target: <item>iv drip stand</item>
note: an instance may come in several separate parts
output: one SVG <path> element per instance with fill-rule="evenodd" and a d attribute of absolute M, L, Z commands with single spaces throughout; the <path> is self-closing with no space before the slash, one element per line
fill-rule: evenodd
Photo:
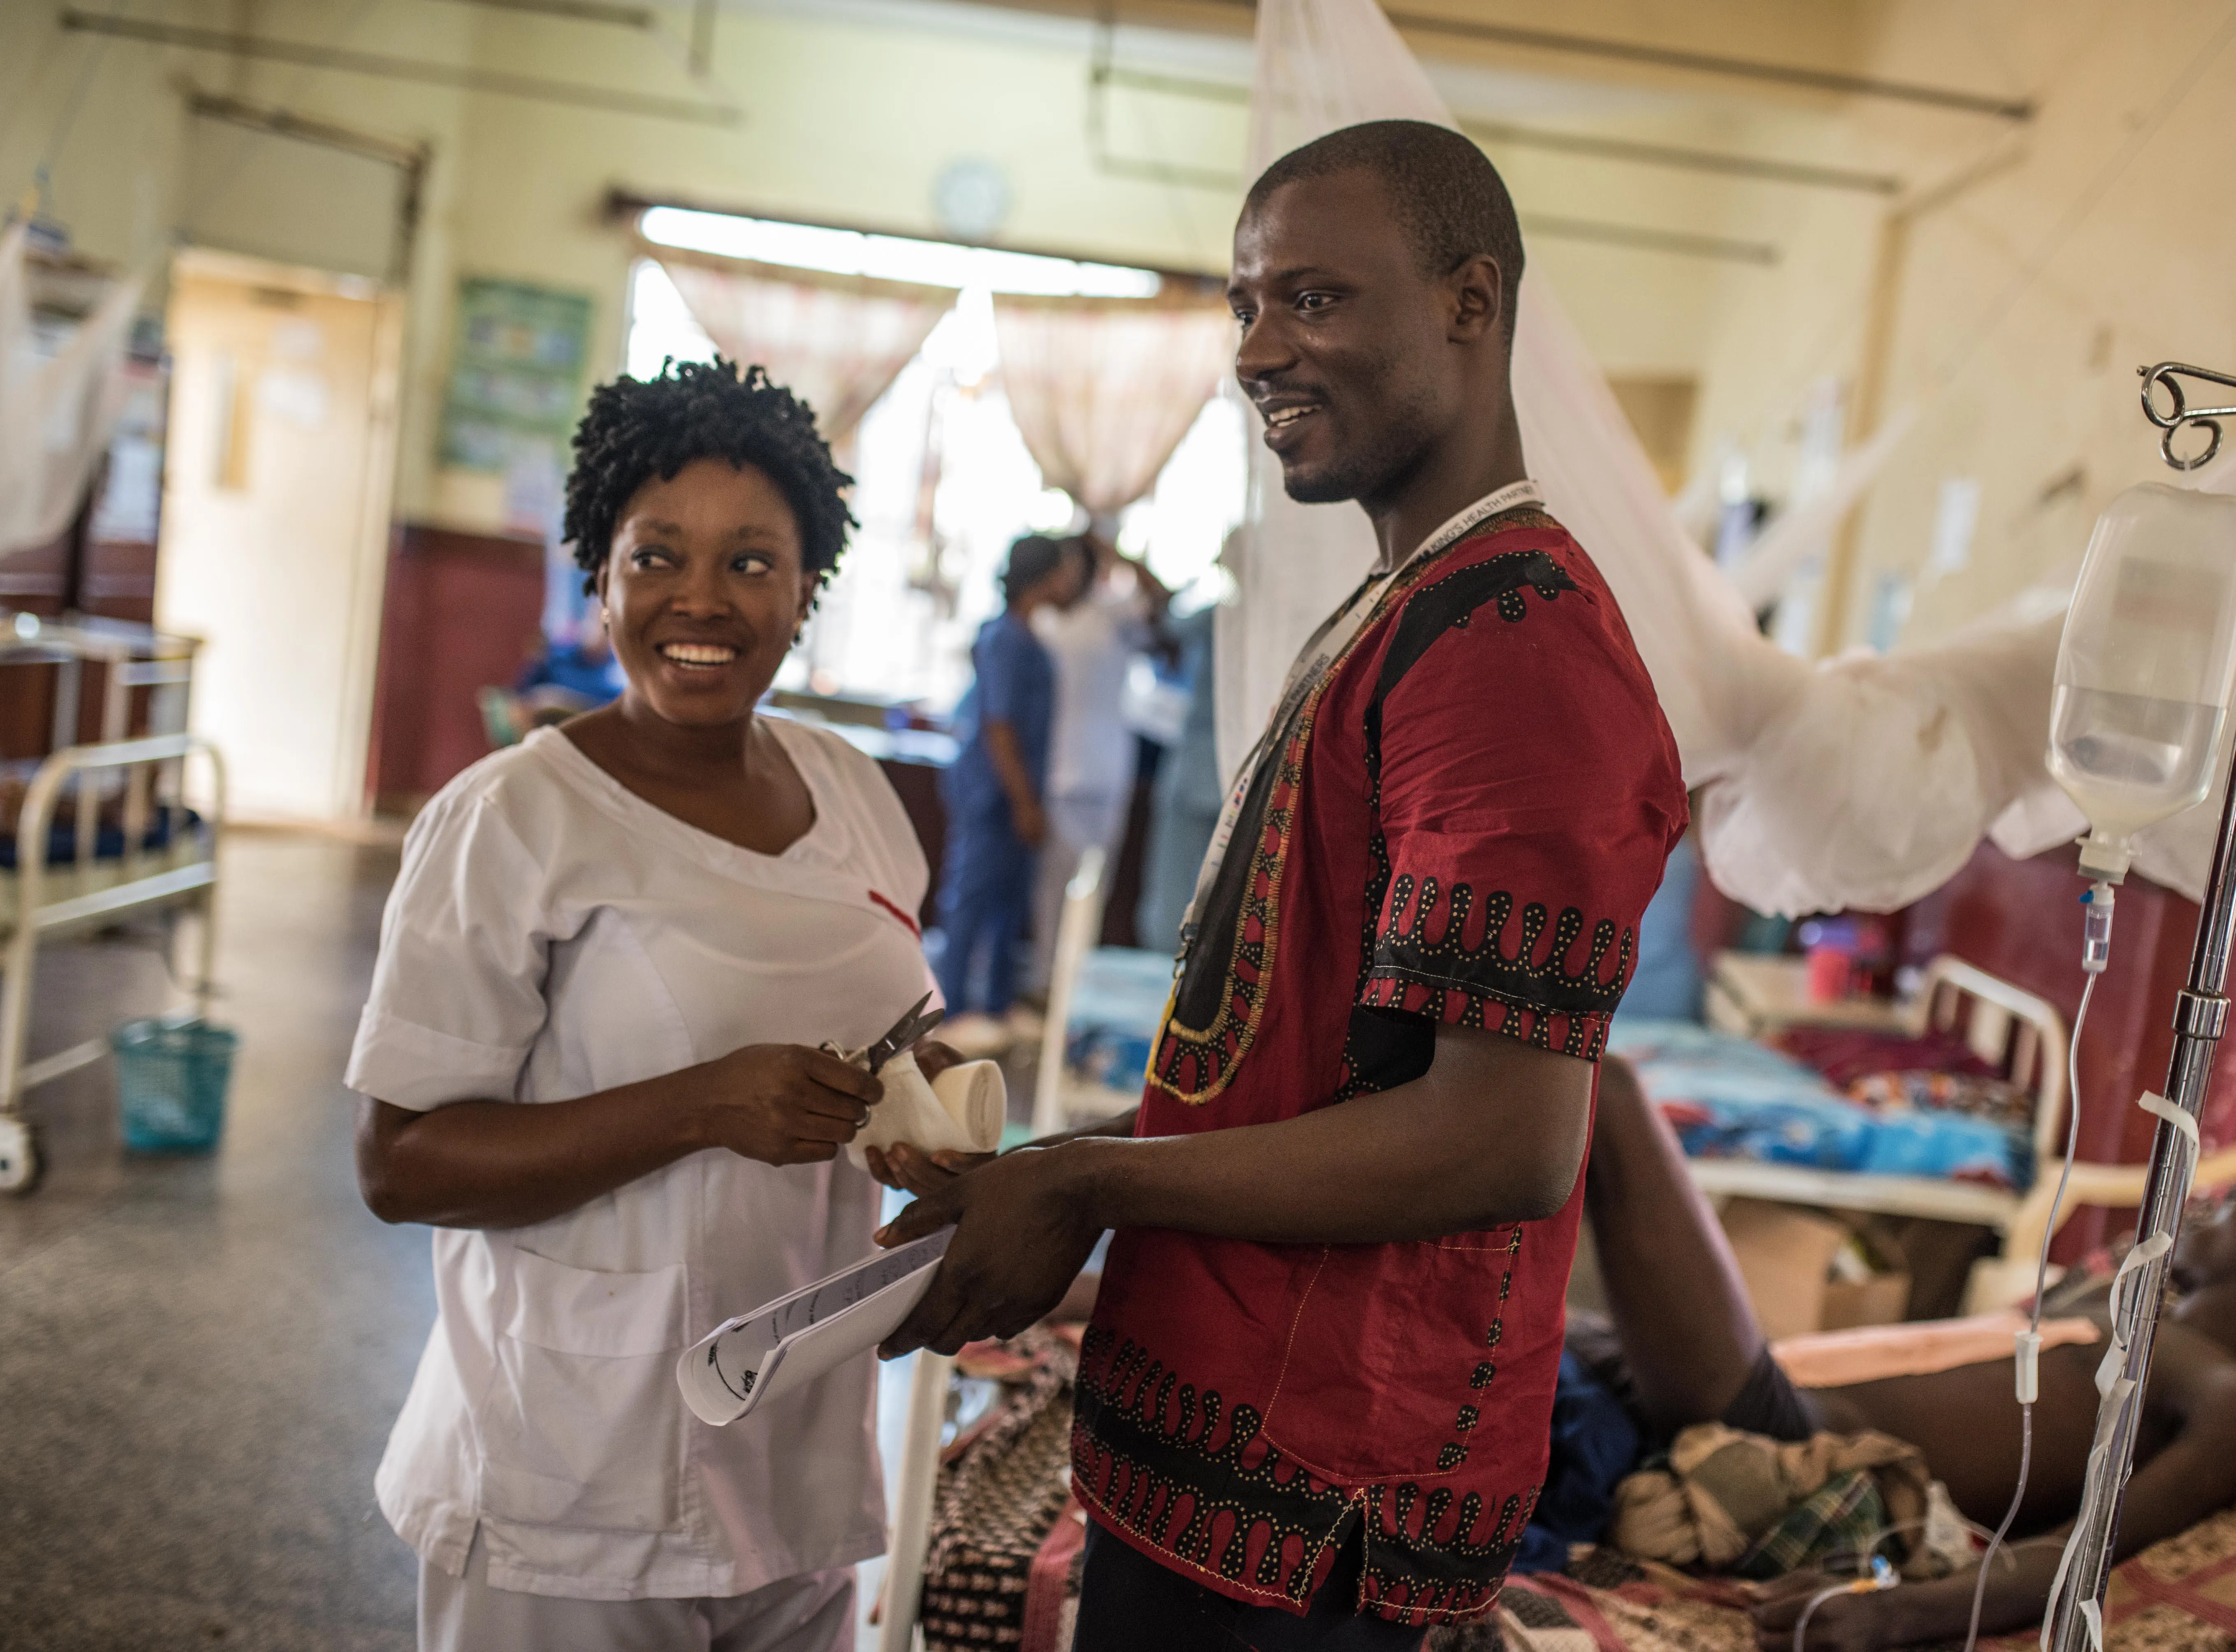
<path fill-rule="evenodd" d="M 2163 1238 L 2166 1250 L 2141 1265 L 2114 1294 L 2114 1339 L 2127 1351 L 2117 1381 L 2103 1399 L 2082 1501 L 2068 1549 L 2072 1562 L 2051 1607 L 2050 1629 L 2043 1643 L 2052 1652 L 2091 1652 L 2113 1564 L 2120 1513 L 2128 1480 L 2171 1255 L 2189 1195 L 2196 1158 L 2193 1135 L 2161 1117 L 2156 1130 L 2136 1235 L 2139 1249 Z M 2193 1122 L 2200 1117 L 2229 1005 L 2224 994 L 2236 929 L 2236 784 L 2224 802 L 2208 886 L 2200 912 L 2187 985 L 2177 993 L 2167 1097 Z M 2195 470 L 2220 450 L 2221 432 L 2216 418 L 2236 416 L 2236 407 L 2187 408 L 2175 373 L 2236 388 L 2236 378 L 2169 361 L 2142 371 L 2141 402 L 2146 417 L 2162 431 L 2161 455 L 2175 470 Z M 2176 432 L 2192 424 L 2210 432 L 2210 445 L 2187 462 L 2172 451 Z M 2153 398 L 2155 387 L 2167 390 L 2174 411 L 2161 414 Z"/>

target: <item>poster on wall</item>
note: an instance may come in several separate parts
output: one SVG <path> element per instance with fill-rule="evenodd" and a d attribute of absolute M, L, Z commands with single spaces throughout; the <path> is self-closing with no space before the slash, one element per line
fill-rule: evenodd
<path fill-rule="evenodd" d="M 441 458 L 445 466 L 505 477 L 507 527 L 541 534 L 548 530 L 556 504 L 569 443 L 579 408 L 593 301 L 587 295 L 489 278 L 469 278 L 460 284 L 457 330 L 444 413 Z"/>
<path fill-rule="evenodd" d="M 441 462 L 446 466 L 503 478 L 503 523 L 507 530 L 537 536 L 545 542 L 549 568 L 545 631 L 556 639 L 570 638 L 582 620 L 579 583 L 559 543 L 569 440 L 579 410 L 593 306 L 588 295 L 497 279 L 467 278 L 460 285 L 457 329 L 443 425 Z"/>

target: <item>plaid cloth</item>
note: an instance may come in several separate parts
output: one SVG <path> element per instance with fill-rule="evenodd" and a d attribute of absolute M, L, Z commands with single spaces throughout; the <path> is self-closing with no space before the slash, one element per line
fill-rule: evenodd
<path fill-rule="evenodd" d="M 1779 1441 L 1713 1423 L 1686 1428 L 1673 1442 L 1666 1463 L 1634 1472 L 1618 1485 L 1607 1539 L 1625 1552 L 1646 1559 L 1724 1571 L 1751 1563 L 1750 1576 L 1769 1576 L 1841 1543 L 1859 1546 L 1858 1535 L 1891 1526 L 1910 1531 L 1928 1516 L 1930 1479 L 1923 1458 L 1913 1446 L 1871 1431 L 1846 1437 L 1822 1432 L 1805 1441 Z M 1867 1512 L 1844 1506 L 1854 1488 L 1825 1497 L 1829 1486 L 1858 1473 L 1874 1486 L 1874 1509 Z M 1910 1575 L 1937 1575 L 1943 1568 L 1915 1544 L 1887 1552 Z"/>
<path fill-rule="evenodd" d="M 1766 1581 L 1818 1563 L 1835 1552 L 1863 1553 L 1884 1534 L 1888 1525 L 1884 1502 L 1870 1471 L 1859 1468 L 1838 1473 L 1759 1535 L 1731 1570 L 1750 1580 Z"/>

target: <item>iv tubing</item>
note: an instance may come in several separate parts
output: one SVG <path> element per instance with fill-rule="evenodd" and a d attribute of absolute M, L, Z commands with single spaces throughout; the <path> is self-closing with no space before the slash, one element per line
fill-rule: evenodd
<path fill-rule="evenodd" d="M 1810 1597 L 1794 1627 L 1795 1652 L 1803 1652 L 1807 1623 L 1823 1602 L 1838 1594 L 1874 1592 L 1896 1586 L 1900 1580 L 1878 1556 L 1879 1548 L 1889 1538 L 1909 1530 L 1928 1527 L 1930 1519 L 1917 1518 L 1882 1527 L 1858 1553 L 1868 1561 L 1871 1570 L 1868 1582 L 1862 1577 L 1851 1583 L 1830 1586 Z M 1989 1536 L 1986 1529 L 1957 1514 L 1958 1522 L 1973 1536 L 1984 1538 Z"/>
<path fill-rule="evenodd" d="M 2085 975 L 2084 988 L 2068 1046 L 2068 1127 L 2063 1163 L 2042 1238 L 2029 1330 L 2014 1372 L 2022 1396 L 2035 1391 L 2025 1363 L 2038 1353 L 2040 1328 L 2050 1250 L 2076 1155 L 2080 1105 L 2078 1053 L 2094 988 L 2101 976 L 2102 953 L 2096 954 Z M 1964 1652 L 1976 1652 L 1986 1589 L 1993 1563 L 2021 1509 L 2029 1478 L 2033 1442 L 2031 1398 L 2022 1402 L 2022 1453 L 2016 1484 L 2009 1506 L 1982 1558 L 1975 1589 Z M 2108 931 L 2102 938 L 2103 952 L 2108 953 Z"/>
<path fill-rule="evenodd" d="M 1874 1571 L 1852 1582 L 1831 1586 L 1814 1594 L 1806 1603 L 1796 1622 L 1794 1632 L 1795 1652 L 1803 1652 L 1808 1624 L 1818 1609 L 1827 1600 L 1840 1595 L 1871 1593 L 1895 1587 L 1897 1581 L 1891 1571 L 1884 1569 L 1884 1563 L 1881 1562 Z"/>

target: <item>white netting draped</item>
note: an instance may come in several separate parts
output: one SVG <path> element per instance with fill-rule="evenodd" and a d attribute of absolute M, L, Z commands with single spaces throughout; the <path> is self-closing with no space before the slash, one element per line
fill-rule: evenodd
<path fill-rule="evenodd" d="M 2031 853 L 2073 834 L 2080 818 L 2049 781 L 2042 763 L 2062 613 L 1989 620 L 1935 646 L 1806 663 L 1759 635 L 1747 598 L 1686 536 L 1604 378 L 1544 280 L 1533 269 L 1520 284 L 1513 386 L 1529 465 L 1553 510 L 1595 560 L 1621 602 L 1680 747 L 1688 785 L 1707 788 L 1700 821 L 1707 865 L 1720 888 L 1761 911 L 1889 910 L 1926 894 L 1961 866 L 1991 826 L 2006 851 Z M 1303 636 L 1358 582 L 1372 557 L 1372 536 L 1356 506 L 1297 506 L 1281 492 L 1277 467 L 1260 447 L 1253 460 L 1253 518 L 1235 559 L 1240 594 L 1218 634 L 1220 752 L 1230 768 L 1257 733 Z M 1384 117 L 1452 122 L 1433 88 L 1372 0 L 1259 0 L 1249 160 L 1252 175 L 1292 147 L 1343 126 Z M 2204 806 L 2139 840 L 2138 866 L 2193 897 L 2203 884 L 2213 822 Z M 1849 457 L 1828 499 L 1852 498 L 1902 434 L 1899 420 L 1879 442 Z M 1786 540 L 1820 536 L 1830 521 L 1798 523 Z"/>
<path fill-rule="evenodd" d="M 69 529 L 115 428 L 124 398 L 123 364 L 143 282 L 137 279 L 113 281 L 92 311 L 51 357 L 40 352 L 32 332 L 27 226 L 21 221 L 0 235 L 0 554 L 49 543 Z"/>

